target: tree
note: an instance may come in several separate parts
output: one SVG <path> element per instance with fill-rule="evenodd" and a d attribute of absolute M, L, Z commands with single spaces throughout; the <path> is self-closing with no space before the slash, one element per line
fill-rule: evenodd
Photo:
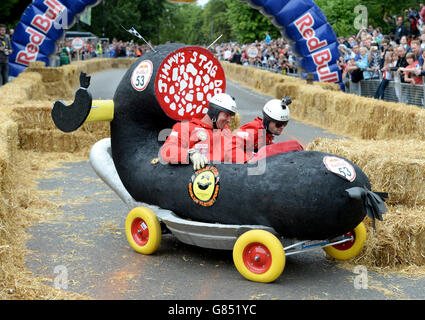
<path fill-rule="evenodd" d="M 412 0 L 402 0 L 404 1 L 394 0 L 381 1 L 373 0 L 354 0 L 350 1 L 342 0 L 316 0 L 316 4 L 321 8 L 327 18 L 328 22 L 332 25 L 337 35 L 342 36 L 356 35 L 359 30 L 355 28 L 354 22 L 357 15 L 354 10 L 359 4 L 367 8 L 367 25 L 371 25 L 375 28 L 379 26 L 383 28 L 385 34 L 388 34 L 391 30 L 393 28 L 382 20 L 386 12 L 388 16 L 397 15 L 405 16 L 405 10 L 411 7 L 419 11 L 418 1 Z"/>
<path fill-rule="evenodd" d="M 356 15 L 354 9 L 357 5 L 364 4 L 364 0 L 354 0 L 350 1 L 342 0 L 316 0 L 316 4 L 320 7 L 326 17 L 329 24 L 331 24 L 335 32 L 339 36 L 348 36 L 354 34 L 355 36 L 358 32 L 354 26 L 354 22 Z"/>
<path fill-rule="evenodd" d="M 164 10 L 161 17 L 159 17 L 160 25 L 159 29 L 160 41 L 162 43 L 169 41 L 170 42 L 178 42 L 188 44 L 203 44 L 205 41 L 204 36 L 201 31 L 202 27 L 202 19 L 203 9 L 195 4 L 176 4 L 166 3 L 164 6 Z"/>
<path fill-rule="evenodd" d="M 163 13 L 165 0 L 140 0 L 136 1 L 131 1 L 137 3 L 137 9 L 140 15 L 139 26 L 140 30 L 136 28 L 146 39 L 150 39 L 154 44 L 159 44 L 160 40 L 160 25 L 161 23 L 160 18 Z"/>
<path fill-rule="evenodd" d="M 31 4 L 32 0 L 2 0 L 1 8 L 0 13 L 0 23 L 6 24 L 10 28 L 15 28 L 19 21 L 26 7 L 27 7 Z"/>
<path fill-rule="evenodd" d="M 92 9 L 92 26 L 82 26 L 85 31 L 90 31 L 98 35 L 102 35 L 102 28 L 103 22 L 105 27 L 105 35 L 110 38 L 115 38 L 126 41 L 131 40 L 142 42 L 123 29 L 121 25 L 126 28 L 134 27 L 146 40 L 155 43 L 159 43 L 159 17 L 162 13 L 164 0 L 141 0 L 137 1 L 127 0 L 105 0 L 104 9 L 101 3 Z"/>
<path fill-rule="evenodd" d="M 221 35 L 220 42 L 229 42 L 232 38 L 232 25 L 227 16 L 226 13 L 228 11 L 228 7 L 225 1 L 221 0 L 210 0 L 204 8 L 203 13 L 203 21 L 202 32 L 205 42 L 210 42 L 210 43 L 216 39 Z"/>
<path fill-rule="evenodd" d="M 272 38 L 280 37 L 280 33 L 267 17 L 263 16 L 258 10 L 252 8 L 246 3 L 239 0 L 223 0 L 227 7 L 228 8 L 225 14 L 231 26 L 234 39 L 240 43 L 248 43 L 253 42 L 256 40 L 263 40 L 265 37 L 265 32 L 268 31 Z"/>

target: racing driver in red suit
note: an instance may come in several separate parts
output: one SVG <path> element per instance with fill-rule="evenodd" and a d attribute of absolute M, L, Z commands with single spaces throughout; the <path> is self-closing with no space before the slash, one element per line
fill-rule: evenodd
<path fill-rule="evenodd" d="M 273 99 L 267 102 L 263 108 L 263 119 L 257 117 L 252 121 L 240 127 L 236 132 L 238 136 L 245 140 L 245 149 L 249 158 L 253 157 L 253 159 L 260 157 L 270 156 L 275 154 L 293 151 L 302 151 L 303 148 L 297 141 L 293 140 L 281 142 L 274 144 L 273 141 L 275 137 L 280 135 L 289 122 L 290 116 L 289 105 L 293 101 L 288 97 L 286 97 L 281 100 L 277 99 Z"/>
<path fill-rule="evenodd" d="M 212 97 L 209 102 L 209 108 L 207 114 L 201 119 L 193 119 L 188 122 L 179 122 L 174 125 L 170 134 L 161 149 L 160 154 L 163 162 L 175 164 L 180 163 L 186 164 L 192 162 L 195 171 L 203 167 L 211 161 L 223 163 L 243 163 L 248 160 L 242 147 L 243 143 L 238 142 L 240 138 L 233 134 L 228 126 L 232 117 L 236 112 L 236 102 L 229 94 L 221 93 Z"/>

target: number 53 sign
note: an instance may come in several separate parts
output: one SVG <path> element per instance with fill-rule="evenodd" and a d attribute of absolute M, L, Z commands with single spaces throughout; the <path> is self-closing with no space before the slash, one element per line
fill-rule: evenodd
<path fill-rule="evenodd" d="M 354 167 L 349 163 L 345 160 L 337 157 L 330 156 L 326 156 L 322 159 L 325 165 L 328 170 L 349 181 L 352 182 L 354 181 L 356 177 L 356 173 Z"/>
<path fill-rule="evenodd" d="M 145 60 L 141 62 L 140 62 L 136 68 L 134 70 L 132 74 L 131 81 L 132 86 L 135 90 L 139 91 L 143 91 L 147 86 L 148 85 L 152 75 L 153 70 L 153 66 L 151 61 L 149 60 Z"/>

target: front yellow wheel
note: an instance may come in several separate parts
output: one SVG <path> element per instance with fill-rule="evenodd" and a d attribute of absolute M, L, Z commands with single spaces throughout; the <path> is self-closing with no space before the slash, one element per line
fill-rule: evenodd
<path fill-rule="evenodd" d="M 351 259 L 355 257 L 360 253 L 364 246 L 367 236 L 366 229 L 363 223 L 360 223 L 353 231 L 346 234 L 347 237 L 352 236 L 353 240 L 349 241 L 339 244 L 323 248 L 326 253 L 330 256 L 338 260 L 347 260 Z"/>
<path fill-rule="evenodd" d="M 154 253 L 159 247 L 161 240 L 161 228 L 157 217 L 151 209 L 144 207 L 136 207 L 128 214 L 125 225 L 125 230 L 128 242 L 134 250 L 142 254 L 146 254 L 146 255 Z"/>
<path fill-rule="evenodd" d="M 283 247 L 280 241 L 270 232 L 263 230 L 250 230 L 239 237 L 236 242 L 233 249 L 233 258 L 235 266 L 242 276 L 251 281 L 267 283 L 272 282 L 280 276 L 284 268 L 286 259 Z"/>

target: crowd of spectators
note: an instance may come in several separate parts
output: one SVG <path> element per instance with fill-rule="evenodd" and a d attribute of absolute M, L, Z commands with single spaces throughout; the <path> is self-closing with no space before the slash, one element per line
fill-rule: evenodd
<path fill-rule="evenodd" d="M 358 93 L 360 80 L 378 79 L 381 81 L 374 97 L 378 99 L 383 99 L 385 89 L 390 81 L 398 80 L 401 83 L 410 84 L 414 86 L 423 84 L 422 76 L 425 75 L 424 57 L 425 41 L 425 7 L 422 3 L 418 12 L 412 8 L 407 9 L 404 15 L 389 17 L 385 14 L 383 20 L 391 26 L 391 33 L 384 35 L 381 28 L 375 28 L 371 26 L 361 29 L 358 34 L 346 38 L 342 37 L 338 38 L 339 44 L 338 49 L 340 53 L 339 65 L 343 75 L 343 80 L 346 85 L 351 85 L 354 93 Z"/>
<path fill-rule="evenodd" d="M 389 82 L 397 79 L 402 83 L 414 85 L 419 85 L 423 83 L 422 77 L 425 73 L 424 59 L 425 39 L 425 5 L 421 3 L 419 8 L 410 8 L 400 15 L 390 16 L 384 15 L 383 20 L 391 30 L 388 34 L 384 34 L 381 27 L 375 27 L 371 25 L 350 36 L 338 38 L 340 57 L 338 64 L 343 76 L 343 81 L 346 88 L 352 87 L 350 91 L 358 94 L 361 80 L 378 79 L 381 81 L 374 97 L 378 99 L 383 99 L 385 89 Z M 296 60 L 290 46 L 283 38 L 270 39 L 268 32 L 263 40 L 248 44 L 229 43 L 217 45 L 213 50 L 219 59 L 244 65 L 265 68 L 275 72 L 284 73 L 297 73 Z"/>
<path fill-rule="evenodd" d="M 112 42 L 97 40 L 85 40 L 82 48 L 78 50 L 75 50 L 72 45 L 72 39 L 68 39 L 59 43 L 57 47 L 57 63 L 59 66 L 68 64 L 72 61 L 77 60 L 85 60 L 98 57 L 112 58 L 131 57 L 140 57 L 150 48 L 146 45 L 140 45 L 132 41 L 126 42 L 120 41 L 114 38 Z"/>
<path fill-rule="evenodd" d="M 217 45 L 213 50 L 218 59 L 240 64 L 246 66 L 252 66 L 271 70 L 272 71 L 280 73 L 296 74 L 297 72 L 295 56 L 290 46 L 283 38 L 271 39 L 267 31 L 264 40 L 260 41 L 257 40 L 253 43 L 248 45 L 246 44 L 241 45 L 235 42 Z"/>

